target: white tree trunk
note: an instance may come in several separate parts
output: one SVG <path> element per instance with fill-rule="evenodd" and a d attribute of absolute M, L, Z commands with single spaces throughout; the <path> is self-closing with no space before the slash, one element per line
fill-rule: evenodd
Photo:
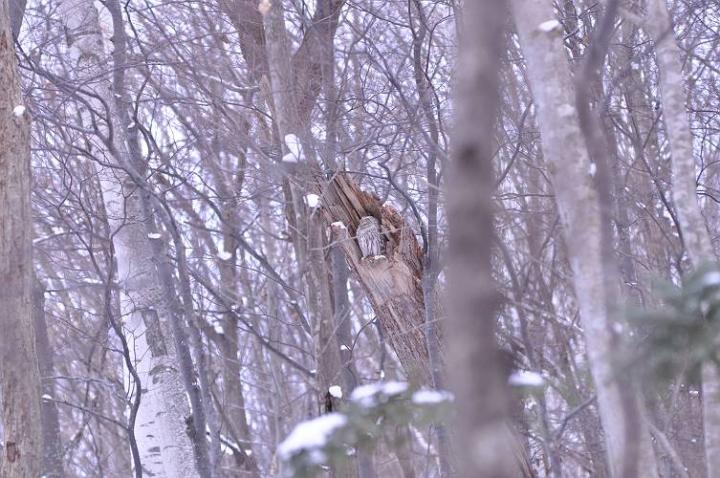
<path fill-rule="evenodd" d="M 628 411 L 626 391 L 622 389 L 614 370 L 611 324 L 613 311 L 608 306 L 612 291 L 606 276 L 602 250 L 603 228 L 599 197 L 593 183 L 590 158 L 580 129 L 569 65 L 562 42 L 562 26 L 556 21 L 552 0 L 513 0 L 512 7 L 527 67 L 529 81 L 537 109 L 536 115 L 540 131 L 543 150 L 551 176 L 557 205 L 564 228 L 564 236 L 574 278 L 574 286 L 582 323 L 590 368 L 595 383 L 601 420 L 604 430 L 611 474 L 616 477 L 634 458 L 628 454 L 628 435 L 635 435 L 641 440 L 637 476 L 656 477 L 657 473 L 647 431 L 628 428 L 629 424 L 623 413 Z"/>
<path fill-rule="evenodd" d="M 655 40 L 656 58 L 659 72 L 659 89 L 662 100 L 663 117 L 672 158 L 672 192 L 686 250 L 693 264 L 698 267 L 702 262 L 716 259 L 708 229 L 697 199 L 695 163 L 693 153 L 693 140 L 686 106 L 681 63 L 682 53 L 675 39 L 672 24 L 665 0 L 648 0 L 646 24 L 649 32 Z M 706 363 L 702 369 L 704 442 L 707 462 L 707 476 L 712 477 L 720 473 L 720 378 L 717 367 L 711 363 Z"/>
<path fill-rule="evenodd" d="M 32 257 L 32 217 L 30 201 L 30 118 L 23 105 L 7 0 L 0 0 L 0 387 L 2 402 L 3 445 L 0 460 L 0 477 L 37 477 L 41 474 L 43 460 L 40 399 L 41 385 L 35 346 L 35 337 L 31 303 L 33 270 Z"/>
<path fill-rule="evenodd" d="M 84 86 L 98 96 L 89 98 L 90 106 L 113 126 L 110 140 L 114 150 L 95 137 L 92 144 L 94 156 L 118 168 L 100 168 L 99 175 L 103 198 L 112 234 L 118 269 L 117 278 L 122 290 L 121 307 L 123 317 L 135 324 L 142 335 L 137 341 L 140 363 L 138 367 L 143 387 L 142 403 L 136 426 L 142 464 L 156 476 L 179 477 L 196 477 L 194 448 L 188 431 L 191 414 L 178 363 L 177 355 L 168 323 L 169 307 L 164 297 L 154 261 L 154 251 L 147 232 L 148 213 L 144 208 L 138 188 L 122 168 L 130 163 L 125 125 L 121 121 L 114 100 L 111 80 L 107 79 L 108 63 L 96 8 L 91 0 L 64 0 L 60 5 L 63 18 L 71 39 L 71 47 L 78 77 L 84 80 Z M 85 125 L 91 124 L 91 112 L 85 109 L 82 114 Z M 162 459 L 158 461 L 158 448 Z"/>
<path fill-rule="evenodd" d="M 141 380 L 142 388 L 141 405 L 138 410 L 135 426 L 135 436 L 141 456 L 143 471 L 154 477 L 158 476 L 163 477 L 167 476 L 163 464 L 163 458 L 159 444 L 160 440 L 158 435 L 159 425 L 156 419 L 157 408 L 163 399 L 159 396 L 157 387 L 150 386 L 150 373 L 152 369 L 152 358 L 146 338 L 147 331 L 141 319 L 134 325 L 128 322 L 125 329 L 129 347 L 134 355 L 136 371 Z"/>

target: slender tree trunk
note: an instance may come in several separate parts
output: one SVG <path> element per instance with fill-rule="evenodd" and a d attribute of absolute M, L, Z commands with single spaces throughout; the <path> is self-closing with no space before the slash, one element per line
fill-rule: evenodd
<path fill-rule="evenodd" d="M 341 381 L 344 394 L 348 395 L 360 384 L 353 351 L 352 315 L 348 292 L 349 270 L 342 248 L 336 244 L 331 244 L 330 248 L 331 290 L 332 288 L 334 313 L 333 321 L 341 365 Z M 322 64 L 322 76 L 325 95 L 326 125 L 326 138 L 324 150 L 324 164 L 329 165 L 334 169 L 338 169 L 337 139 L 339 122 L 338 113 L 340 107 L 337 98 L 337 88 L 335 82 L 335 57 L 334 38 L 333 34 L 327 34 L 323 39 L 325 51 L 325 60 Z M 373 461 L 373 448 L 359 447 L 356 454 L 357 466 L 357 473 L 359 478 L 372 478 L 376 476 Z"/>
<path fill-rule="evenodd" d="M 587 347 L 588 360 L 597 391 L 601 421 L 604 429 L 612 476 L 657 476 L 649 441 L 649 434 L 645 431 L 635 395 L 620 383 L 613 364 L 612 307 L 614 293 L 611 273 L 606 266 L 603 241 L 607 241 L 600 198 L 594 182 L 594 174 L 579 123 L 569 65 L 561 44 L 562 26 L 556 21 L 552 2 L 548 0 L 515 1 L 511 3 L 527 67 L 530 85 L 535 100 L 544 156 L 547 160 L 556 200 L 564 228 L 564 236 L 574 277 L 574 284 Z"/>
<path fill-rule="evenodd" d="M 290 194 L 285 197 L 292 201 L 295 223 L 302 226 L 306 232 L 306 239 L 295 234 L 296 252 L 301 263 L 303 258 L 307 259 L 309 268 L 308 295 L 313 317 L 312 332 L 317 360 L 319 403 L 325 404 L 323 412 L 333 411 L 335 398 L 329 394 L 329 386 L 342 384 L 342 366 L 336 325 L 330 274 L 329 259 L 325 257 L 326 241 L 322 218 L 314 207 L 306 207 L 301 196 L 315 189 L 311 174 L 316 165 L 313 153 L 308 146 L 306 130 L 298 116 L 299 93 L 291 80 L 293 69 L 285 25 L 284 12 L 281 1 L 273 4 L 263 3 L 268 8 L 264 12 L 264 22 L 267 56 L 270 74 L 271 98 L 274 107 L 273 116 L 278 132 L 283 153 L 288 154 L 288 146 L 285 141 L 286 135 L 295 134 L 303 145 L 303 158 L 297 158 L 299 163 L 294 170 L 298 178 L 293 184 L 288 183 Z M 354 458 L 350 458 L 332 469 L 332 475 L 341 478 L 350 478 L 357 475 L 357 466 Z"/>
<path fill-rule="evenodd" d="M 439 142 L 439 128 L 433 99 L 435 92 L 426 72 L 424 44 L 428 34 L 427 17 L 421 1 L 414 0 L 414 13 L 410 13 L 410 20 L 413 27 L 413 72 L 422 112 L 422 120 L 418 121 L 421 133 L 425 138 L 427 145 L 426 177 L 427 181 L 427 231 L 424 248 L 422 285 L 425 314 L 425 322 L 424 326 L 429 365 L 432 379 L 432 386 L 437 389 L 445 389 L 442 351 L 440 343 L 435 337 L 442 336 L 440 320 L 442 316 L 437 310 L 436 289 L 437 279 L 440 269 L 440 258 L 438 240 L 438 222 L 440 179 L 436 169 L 440 151 Z M 440 424 L 434 427 L 437 436 L 441 477 L 451 476 L 450 459 L 450 446 L 448 433 L 444 425 Z"/>
<path fill-rule="evenodd" d="M 36 347 L 42 387 L 42 400 L 41 405 L 44 458 L 43 463 L 43 474 L 48 478 L 60 478 L 64 477 L 63 462 L 63 455 L 57 406 L 55 402 L 55 389 L 53 353 L 49 339 L 45 316 L 44 299 L 45 290 L 43 286 L 36 278 L 33 289 L 33 314 L 36 336 Z"/>
<path fill-rule="evenodd" d="M 1 0 L 0 5 L 0 108 L 0 327 L 0 387 L 2 403 L 3 446 L 0 461 L 0 477 L 36 477 L 40 475 L 43 461 L 40 396 L 41 384 L 37 361 L 32 306 L 33 269 L 32 258 L 32 217 L 30 201 L 31 174 L 30 163 L 30 117 L 23 104 L 12 33 L 8 0 Z"/>
<path fill-rule="evenodd" d="M 221 228 L 222 238 L 221 246 L 223 255 L 229 254 L 230 258 L 222 257 L 217 261 L 221 284 L 234 295 L 238 292 L 237 262 L 239 245 L 235 235 L 239 233 L 241 227 L 239 198 L 241 194 L 244 180 L 245 152 L 241 152 L 236 164 L 224 164 L 223 156 L 223 148 L 220 138 L 221 124 L 219 114 L 214 117 L 215 133 L 209 145 L 207 165 L 214 180 L 220 197 L 220 207 L 223 219 Z M 235 462 L 246 471 L 248 477 L 257 477 L 259 472 L 256 456 L 253 451 L 251 431 L 248 423 L 241 377 L 242 368 L 239 343 L 239 332 L 238 321 L 233 313 L 225 313 L 222 318 L 223 336 L 221 337 L 223 398 L 224 418 L 237 445 Z M 213 80 L 209 87 L 219 99 L 223 94 L 223 85 Z M 243 123 L 245 135 L 249 131 L 250 123 Z"/>
<path fill-rule="evenodd" d="M 27 0 L 9 0 L 10 19 L 12 31 L 13 39 L 17 40 L 22 24 L 22 20 L 24 16 Z"/>
<path fill-rule="evenodd" d="M 693 140 L 686 106 L 681 63 L 682 53 L 675 39 L 671 20 L 665 0 L 648 0 L 646 26 L 655 41 L 656 58 L 659 72 L 659 90 L 662 98 L 663 116 L 672 158 L 672 192 L 685 248 L 692 262 L 696 266 L 716 258 L 705 220 L 697 200 L 695 160 L 693 154 Z M 705 449 L 707 464 L 707 476 L 712 477 L 720 473 L 720 372 L 714 363 L 705 363 L 702 368 L 703 418 Z"/>

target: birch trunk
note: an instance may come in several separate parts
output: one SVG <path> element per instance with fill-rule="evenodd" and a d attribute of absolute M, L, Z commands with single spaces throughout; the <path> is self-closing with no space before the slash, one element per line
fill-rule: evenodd
<path fill-rule="evenodd" d="M 613 339 L 611 331 L 613 311 L 610 307 L 613 291 L 603 259 L 604 226 L 599 195 L 594 185 L 591 163 L 580 127 L 568 61 L 562 46 L 562 27 L 556 20 L 552 2 L 548 0 L 512 1 L 512 7 L 528 72 L 529 81 L 535 102 L 544 156 L 547 160 L 556 200 L 564 228 L 564 236 L 574 277 L 573 281 L 582 323 L 591 373 L 596 387 L 601 420 L 604 430 L 612 476 L 657 476 L 648 434 L 643 428 L 636 397 L 622 386 L 613 365 Z M 636 427 L 631 426 L 631 420 L 638 422 Z"/>
<path fill-rule="evenodd" d="M 156 268 L 158 255 L 148 233 L 154 226 L 141 190 L 125 170 L 131 163 L 126 132 L 127 125 L 122 121 L 113 96 L 112 83 L 104 80 L 108 63 L 96 9 L 92 2 L 85 0 L 67 0 L 60 3 L 60 10 L 69 35 L 69 43 L 76 62 L 77 75 L 94 94 L 89 101 L 92 111 L 83 111 L 83 121 L 90 125 L 92 113 L 100 115 L 108 125 L 103 133 L 112 134 L 101 139 L 96 137 L 91 140 L 92 153 L 106 163 L 114 165 L 117 169 L 104 168 L 99 171 L 103 199 L 111 230 L 118 269 L 117 274 L 123 293 L 121 300 L 122 314 L 144 334 L 138 341 L 150 352 L 142 355 L 138 370 L 148 374 L 141 374 L 145 402 L 141 407 L 136 426 L 139 431 L 138 442 L 144 467 L 155 476 L 190 477 L 198 476 L 196 459 L 201 470 L 206 470 L 207 463 L 203 463 L 202 454 L 192 442 L 205 439 L 204 433 L 199 437 L 193 428 L 193 421 L 180 368 L 182 364 L 177 351 L 177 336 L 170 326 L 172 310 L 166 289 Z"/>
<path fill-rule="evenodd" d="M 657 63 L 659 72 L 659 91 L 662 98 L 663 117 L 672 159 L 672 193 L 686 251 L 693 264 L 698 267 L 702 262 L 716 259 L 709 232 L 697 199 L 695 163 L 693 153 L 693 139 L 686 107 L 681 63 L 682 53 L 675 39 L 671 20 L 665 0 L 649 0 L 647 4 L 646 28 L 654 39 Z M 720 473 L 720 372 L 714 363 L 706 363 L 702 368 L 703 415 L 705 449 L 707 464 L 707 476 L 712 477 Z"/>
<path fill-rule="evenodd" d="M 32 218 L 30 200 L 30 116 L 24 109 L 14 48 L 8 0 L 1 0 L 0 5 L 0 97 L 0 327 L 0 389 L 2 404 L 3 447 L 0 459 L 0 477 L 38 477 L 41 473 L 43 460 L 40 401 L 41 385 L 36 352 L 32 305 L 33 266 L 32 261 Z"/>

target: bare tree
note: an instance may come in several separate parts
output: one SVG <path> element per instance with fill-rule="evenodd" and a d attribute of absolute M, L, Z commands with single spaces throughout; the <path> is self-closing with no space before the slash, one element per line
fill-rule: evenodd
<path fill-rule="evenodd" d="M 656 58 L 659 71 L 659 87 L 663 103 L 663 117 L 672 159 L 672 193 L 685 248 L 693 264 L 697 266 L 716 257 L 705 221 L 697 201 L 696 182 L 696 170 L 693 152 L 693 137 L 686 111 L 681 62 L 681 52 L 674 38 L 674 31 L 665 0 L 652 0 L 648 4 L 646 27 L 655 41 Z M 702 376 L 703 398 L 703 423 L 705 450 L 707 461 L 707 476 L 712 476 L 720 470 L 720 376 L 717 367 L 712 363 L 708 363 L 703 366 Z"/>
<path fill-rule="evenodd" d="M 100 160 L 99 175 L 101 189 L 118 265 L 118 279 L 123 285 L 123 313 L 131 318 L 131 325 L 138 328 L 138 354 L 145 363 L 142 379 L 148 411 L 142 414 L 139 436 L 146 464 L 155 474 L 173 476 L 211 476 L 205 433 L 205 414 L 192 368 L 189 346 L 179 314 L 174 287 L 159 245 L 152 243 L 158 239 L 157 223 L 151 218 L 155 210 L 138 171 L 142 166 L 132 157 L 133 147 L 127 133 L 128 127 L 132 128 L 122 107 L 122 93 L 116 89 L 117 82 L 97 82 L 97 77 L 109 62 L 105 52 L 97 10 L 91 2 L 69 1 L 60 4 L 72 48 L 75 52 L 77 74 L 87 81 L 91 94 L 90 108 L 81 115 L 86 125 L 95 123 L 94 112 L 106 125 L 104 131 L 90 143 L 94 149 L 88 152 Z M 191 414 L 186 398 L 187 393 L 193 406 Z M 158 453 L 162 460 L 155 459 Z"/>
<path fill-rule="evenodd" d="M 492 275 L 491 256 L 493 221 L 492 203 L 495 114 L 499 107 L 499 87 L 498 68 L 505 41 L 506 9 L 499 0 L 469 3 L 465 11 L 459 71 L 457 101 L 460 106 L 457 114 L 458 130 L 455 142 L 455 167 L 450 184 L 449 213 L 450 240 L 449 315 L 447 328 L 451 376 L 458 403 L 458 443 L 462 444 L 460 455 L 461 476 L 507 477 L 519 475 L 513 443 L 506 421 L 509 415 L 506 380 L 495 338 L 495 325 L 499 299 Z"/>
<path fill-rule="evenodd" d="M 0 390 L 2 402 L 3 448 L 0 460 L 0 476 L 40 476 L 43 460 L 40 403 L 41 388 L 35 342 L 35 329 L 32 310 L 33 285 L 30 156 L 30 116 L 24 105 L 15 53 L 8 0 L 0 3 L 0 80 L 4 86 L 0 96 L 0 182 L 0 304 L 3 332 L 0 338 Z"/>
<path fill-rule="evenodd" d="M 32 111 L 30 210 L 0 214 L 14 224 L 32 225 L 32 270 L 44 288 L 44 315 L 35 307 L 44 449 L 66 476 L 274 476 L 292 474 L 407 478 L 450 475 L 619 476 L 713 476 L 714 396 L 712 375 L 699 379 L 699 356 L 715 338 L 714 320 L 686 321 L 704 340 L 677 333 L 661 345 L 653 342 L 678 298 L 666 296 L 658 281 L 682 297 L 702 260 L 712 260 L 720 215 L 720 154 L 717 148 L 720 46 L 717 2 L 538 0 L 510 2 L 263 1 L 249 0 L 162 2 L 11 0 L 8 55 L 17 57 L 6 120 L 20 132 Z M 26 186 L 2 177 L 0 196 Z M 655 360 L 673 360 L 660 376 L 649 374 Z M 315 440 L 294 440 L 308 425 Z M 321 434 L 317 423 L 339 426 Z M 25 116 L 10 114 L 22 103 Z"/>
<path fill-rule="evenodd" d="M 568 62 L 562 49 L 558 47 L 562 26 L 555 18 L 552 3 L 544 0 L 523 3 L 513 2 L 513 12 L 528 70 L 529 81 L 537 107 L 544 155 L 548 162 L 558 207 L 564 228 L 564 235 L 574 276 L 574 284 L 588 348 L 589 360 L 597 392 L 601 419 L 605 431 L 609 463 L 614 476 L 657 476 L 649 439 L 634 391 L 621 383 L 619 370 L 612 360 L 614 345 L 612 325 L 617 319 L 613 287 L 615 280 L 605 261 L 603 238 L 607 239 L 598 192 L 593 181 L 598 166 L 591 162 L 580 127 Z"/>

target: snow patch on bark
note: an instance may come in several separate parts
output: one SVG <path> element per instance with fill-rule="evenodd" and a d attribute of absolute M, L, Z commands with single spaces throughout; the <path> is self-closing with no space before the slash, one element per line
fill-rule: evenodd
<path fill-rule="evenodd" d="M 308 207 L 313 208 L 313 209 L 318 207 L 320 203 L 320 198 L 321 197 L 316 194 L 307 194 L 305 197 L 305 201 L 308 206 Z"/>
<path fill-rule="evenodd" d="M 559 21 L 553 19 L 544 22 L 539 25 L 538 24 L 538 29 L 542 32 L 549 33 L 560 29 L 561 25 Z"/>
<path fill-rule="evenodd" d="M 283 162 L 296 163 L 303 159 L 303 152 L 301 143 L 299 138 L 294 134 L 286 134 L 284 140 L 286 145 L 289 153 L 283 156 Z"/>
<path fill-rule="evenodd" d="M 343 392 L 341 386 L 337 385 L 333 385 L 328 388 L 328 391 L 332 397 L 338 398 L 342 398 L 343 396 Z"/>
<path fill-rule="evenodd" d="M 218 252 L 217 256 L 220 260 L 224 261 L 228 261 L 232 259 L 232 253 L 231 253 L 227 251 L 223 250 Z"/>
<path fill-rule="evenodd" d="M 519 387 L 542 387 L 545 383 L 545 379 L 539 374 L 534 372 L 528 371 L 518 371 L 511 374 L 508 380 L 508 384 L 512 386 Z"/>

